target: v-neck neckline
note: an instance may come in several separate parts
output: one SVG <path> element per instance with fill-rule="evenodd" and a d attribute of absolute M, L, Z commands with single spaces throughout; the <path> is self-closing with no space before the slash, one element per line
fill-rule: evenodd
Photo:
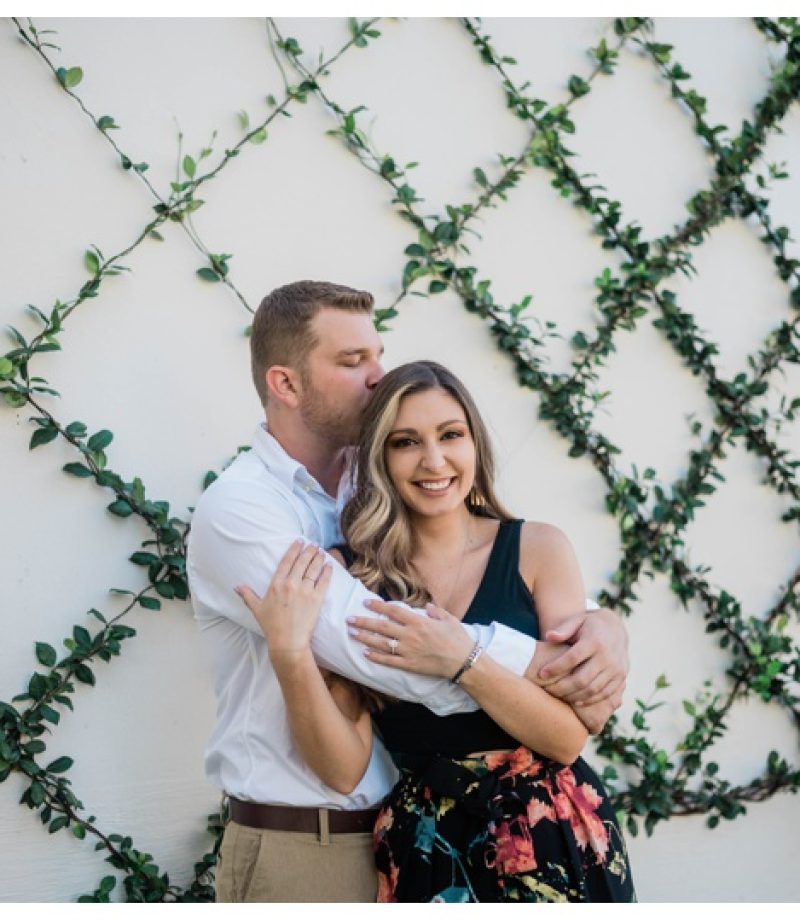
<path fill-rule="evenodd" d="M 460 622 L 466 622 L 471 613 L 474 606 L 484 588 L 487 576 L 492 566 L 497 550 L 500 534 L 503 528 L 508 522 L 500 521 L 493 539 L 491 548 L 482 576 L 473 596 L 462 617 L 459 618 Z"/>

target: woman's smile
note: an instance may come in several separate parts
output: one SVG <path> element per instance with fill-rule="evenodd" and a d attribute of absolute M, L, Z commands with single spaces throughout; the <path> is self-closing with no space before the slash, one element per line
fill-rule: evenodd
<path fill-rule="evenodd" d="M 414 484 L 419 487 L 425 492 L 433 496 L 441 495 L 449 489 L 450 485 L 455 482 L 457 477 L 450 477 L 443 479 L 435 479 L 417 480 Z"/>

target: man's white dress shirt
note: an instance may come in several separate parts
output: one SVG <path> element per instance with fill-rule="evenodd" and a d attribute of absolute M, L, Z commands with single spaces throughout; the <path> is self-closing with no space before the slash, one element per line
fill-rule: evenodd
<path fill-rule="evenodd" d="M 327 787 L 304 762 L 292 740 L 282 692 L 268 655 L 266 641 L 257 622 L 233 588 L 244 584 L 263 595 L 280 560 L 293 541 L 301 537 L 326 548 L 342 541 L 338 518 L 346 496 L 343 478 L 337 501 L 327 494 L 301 463 L 292 459 L 262 425 L 257 428 L 251 450 L 240 455 L 202 495 L 193 514 L 188 547 L 187 565 L 193 608 L 214 674 L 218 719 L 205 753 L 206 776 L 218 789 L 245 801 L 298 806 L 361 809 L 378 804 L 398 777 L 388 754 L 376 736 L 369 766 L 358 787 L 348 796 Z M 378 665 L 365 657 L 362 645 L 348 635 L 346 616 L 368 614 L 363 601 L 376 597 L 331 558 L 334 569 L 311 645 L 316 659 L 323 667 L 398 698 L 423 703 L 440 716 L 478 708 L 472 699 L 449 680 L 418 675 Z M 522 675 L 534 653 L 535 640 L 500 624 L 466 627 L 500 663 Z"/>

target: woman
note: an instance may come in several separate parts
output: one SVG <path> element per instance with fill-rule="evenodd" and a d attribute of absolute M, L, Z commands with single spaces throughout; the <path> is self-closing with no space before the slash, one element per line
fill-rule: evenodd
<path fill-rule="evenodd" d="M 579 756 L 588 734 L 570 706 L 500 666 L 471 641 L 459 621 L 488 623 L 495 619 L 538 637 L 584 605 L 584 588 L 572 547 L 557 527 L 514 520 L 498 502 L 493 489 L 493 465 L 487 432 L 470 396 L 456 377 L 434 362 L 414 362 L 391 371 L 379 384 L 366 411 L 358 450 L 355 492 L 342 513 L 342 528 L 347 544 L 340 555 L 356 577 L 388 599 L 428 606 L 430 619 L 399 608 L 384 620 L 355 618 L 351 631 L 373 659 L 391 666 L 437 674 L 460 683 L 482 709 L 440 718 L 421 705 L 383 699 L 338 677 L 326 675 L 332 726 L 321 746 L 303 753 L 319 777 L 338 788 L 355 786 L 366 768 L 370 753 L 368 712 L 402 774 L 385 802 L 375 827 L 376 863 L 379 875 L 379 901 L 632 901 L 635 897 L 621 833 L 602 784 Z M 296 545 L 287 555 L 262 602 L 246 589 L 242 595 L 266 631 L 312 624 L 328 581 L 323 555 Z M 285 586 L 306 581 L 305 599 L 293 601 Z"/>

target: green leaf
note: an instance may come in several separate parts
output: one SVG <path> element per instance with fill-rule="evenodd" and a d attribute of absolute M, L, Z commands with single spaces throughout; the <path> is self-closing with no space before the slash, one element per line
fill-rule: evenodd
<path fill-rule="evenodd" d="M 14 363 L 5 357 L 0 357 L 0 378 L 8 378 L 13 376 L 14 372 Z"/>
<path fill-rule="evenodd" d="M 80 463 L 75 462 L 66 464 L 62 467 L 63 471 L 79 478 L 88 478 L 93 476 L 91 469 Z"/>
<path fill-rule="evenodd" d="M 75 670 L 75 675 L 77 679 L 83 683 L 91 685 L 95 685 L 95 678 L 93 673 L 87 665 L 79 664 Z"/>
<path fill-rule="evenodd" d="M 84 263 L 88 271 L 93 274 L 97 274 L 100 270 L 100 262 L 96 253 L 92 250 L 87 250 L 84 255 Z"/>
<path fill-rule="evenodd" d="M 118 500 L 108 505 L 107 508 L 111 513 L 121 517 L 126 517 L 132 514 L 133 510 L 128 502 L 122 499 L 118 499 Z"/>
<path fill-rule="evenodd" d="M 73 636 L 78 646 L 87 649 L 91 647 L 92 641 L 91 636 L 87 629 L 81 626 L 75 626 L 73 630 Z"/>
<path fill-rule="evenodd" d="M 139 603 L 143 608 L 151 610 L 161 610 L 161 603 L 158 599 L 147 596 L 143 596 L 139 598 Z"/>
<path fill-rule="evenodd" d="M 83 78 L 83 72 L 81 68 L 76 66 L 68 69 L 61 67 L 57 69 L 56 74 L 59 81 L 65 88 L 70 89 L 78 85 Z"/>
<path fill-rule="evenodd" d="M 45 428 L 41 428 L 34 432 L 30 440 L 29 449 L 32 450 L 39 446 L 46 444 L 54 440 L 58 435 L 58 429 L 55 427 L 49 427 Z"/>
<path fill-rule="evenodd" d="M 99 486 L 122 490 L 124 484 L 121 478 L 116 474 L 107 470 L 101 470 L 96 477 L 96 481 Z"/>
<path fill-rule="evenodd" d="M 86 835 L 86 830 L 84 826 L 80 824 L 73 824 L 71 828 L 72 833 L 76 838 L 81 840 L 85 839 Z"/>
<path fill-rule="evenodd" d="M 445 291 L 447 288 L 447 284 L 444 282 L 439 280 L 435 280 L 430 282 L 429 287 L 429 293 L 439 293 Z"/>
<path fill-rule="evenodd" d="M 55 710 L 43 703 L 39 708 L 40 713 L 45 720 L 53 724 L 58 724 L 60 720 L 60 714 Z"/>
<path fill-rule="evenodd" d="M 203 280 L 211 282 L 218 282 L 221 280 L 219 275 L 212 269 L 204 267 L 197 270 L 196 274 Z"/>
<path fill-rule="evenodd" d="M 183 159 L 183 170 L 190 179 L 194 178 L 196 171 L 196 162 L 191 156 L 187 155 Z"/>
<path fill-rule="evenodd" d="M 57 659 L 57 655 L 56 651 L 53 647 L 46 643 L 37 642 L 35 647 L 36 657 L 41 664 L 52 668 L 55 664 Z"/>
<path fill-rule="evenodd" d="M 57 773 L 62 773 L 70 769 L 73 764 L 73 759 L 67 756 L 63 756 L 58 758 L 48 765 L 46 769 L 48 772 Z"/>
<path fill-rule="evenodd" d="M 112 116 L 104 115 L 97 120 L 97 127 L 102 131 L 106 131 L 119 128 Z"/>
<path fill-rule="evenodd" d="M 54 833 L 68 826 L 70 821 L 70 817 L 66 815 L 62 815 L 53 819 L 49 826 L 49 833 Z"/>
<path fill-rule="evenodd" d="M 8 405 L 13 408 L 20 408 L 25 405 L 27 401 L 24 394 L 13 390 L 5 390 L 3 393 L 3 398 Z"/>
<path fill-rule="evenodd" d="M 258 145 L 264 143 L 267 138 L 267 132 L 265 128 L 263 128 L 253 134 L 250 138 L 251 143 Z"/>
<path fill-rule="evenodd" d="M 87 443 L 87 447 L 92 451 L 101 451 L 110 445 L 114 437 L 111 431 L 103 429 L 99 431 L 90 437 Z"/>
<path fill-rule="evenodd" d="M 159 557 L 151 553 L 138 551 L 132 554 L 129 558 L 130 561 L 137 565 L 151 565 L 160 561 Z"/>
<path fill-rule="evenodd" d="M 30 799 L 36 807 L 40 806 L 44 801 L 45 797 L 45 789 L 38 781 L 34 781 L 31 785 L 30 790 Z"/>
<path fill-rule="evenodd" d="M 585 95 L 590 92 L 590 87 L 588 83 L 580 77 L 576 75 L 572 75 L 569 80 L 568 85 L 570 91 L 575 97 L 579 97 Z"/>

